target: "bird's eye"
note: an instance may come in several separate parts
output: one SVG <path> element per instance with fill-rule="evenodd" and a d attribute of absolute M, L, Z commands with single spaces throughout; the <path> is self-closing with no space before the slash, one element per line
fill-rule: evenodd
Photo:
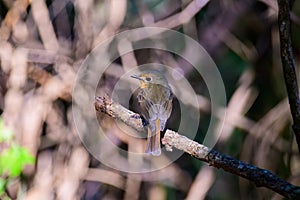
<path fill-rule="evenodd" d="M 146 77 L 145 80 L 147 81 L 151 81 L 152 80 L 151 77 Z"/>

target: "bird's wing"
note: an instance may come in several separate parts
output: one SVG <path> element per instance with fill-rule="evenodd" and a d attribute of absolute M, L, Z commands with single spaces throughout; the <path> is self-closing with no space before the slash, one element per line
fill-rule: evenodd
<path fill-rule="evenodd" d="M 172 106 L 173 94 L 171 91 L 172 90 L 168 90 L 169 93 L 166 92 L 167 95 L 165 99 L 167 99 L 162 105 L 160 111 L 159 117 L 161 122 L 160 125 L 160 130 L 163 131 L 165 127 L 166 123 L 166 122 L 170 116 L 171 115 L 173 104 Z"/>
<path fill-rule="evenodd" d="M 145 97 L 144 90 L 140 90 L 137 97 L 139 104 L 140 110 L 140 114 L 142 114 L 146 121 L 147 120 L 148 122 L 149 124 L 149 113 L 148 111 L 150 106 L 151 108 L 151 104 Z"/>
<path fill-rule="evenodd" d="M 164 116 L 163 117 L 167 119 L 169 118 L 172 111 L 172 106 L 173 94 L 170 89 L 169 91 L 168 89 L 169 93 L 167 98 L 166 99 L 168 100 L 163 103 Z"/>

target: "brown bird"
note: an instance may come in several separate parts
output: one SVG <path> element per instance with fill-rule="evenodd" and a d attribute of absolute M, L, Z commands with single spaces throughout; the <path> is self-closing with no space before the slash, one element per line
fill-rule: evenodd
<path fill-rule="evenodd" d="M 168 84 L 167 80 L 164 76 L 160 71 L 153 70 L 149 70 L 137 75 L 130 76 L 133 78 L 137 78 L 140 82 L 140 90 L 137 97 L 139 103 L 140 109 L 140 114 L 147 120 L 148 124 L 148 131 L 146 151 L 147 154 L 151 154 L 158 157 L 161 153 L 160 140 L 160 131 L 163 131 L 165 127 L 167 119 L 169 118 L 172 110 L 172 105 L 173 95 L 170 87 Z"/>

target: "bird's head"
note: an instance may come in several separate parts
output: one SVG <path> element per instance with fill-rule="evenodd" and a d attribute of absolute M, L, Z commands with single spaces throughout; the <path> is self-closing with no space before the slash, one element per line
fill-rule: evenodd
<path fill-rule="evenodd" d="M 168 83 L 167 80 L 162 73 L 162 72 L 155 70 L 146 70 L 148 71 L 144 71 L 140 74 L 136 75 L 132 75 L 131 77 L 139 80 L 141 84 L 141 88 L 146 88 L 151 84 L 157 84 L 162 85 L 166 87 L 168 87 Z"/>

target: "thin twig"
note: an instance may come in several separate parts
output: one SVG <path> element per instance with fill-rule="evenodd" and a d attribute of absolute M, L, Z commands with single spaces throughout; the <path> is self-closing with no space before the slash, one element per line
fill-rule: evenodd
<path fill-rule="evenodd" d="M 174 28 L 180 25 L 187 23 L 209 2 L 209 0 L 194 0 L 185 8 L 181 12 L 171 16 L 167 18 L 157 22 L 151 25 L 151 26 L 169 28 Z"/>
<path fill-rule="evenodd" d="M 50 50 L 56 52 L 58 51 L 60 47 L 59 42 L 56 37 L 55 31 L 50 19 L 49 12 L 46 4 L 47 3 L 42 0 L 36 0 L 32 1 L 31 6 L 32 14 L 36 24 L 39 31 L 39 36 L 40 36 L 44 46 L 46 50 Z"/>
<path fill-rule="evenodd" d="M 172 150 L 172 147 L 182 150 L 200 160 L 208 163 L 212 166 L 217 168 L 221 168 L 226 171 L 239 176 L 247 179 L 253 182 L 256 186 L 261 187 L 265 187 L 270 189 L 290 199 L 300 199 L 300 187 L 295 186 L 287 182 L 268 171 L 235 159 L 229 156 L 222 154 L 215 150 L 211 149 L 175 132 L 170 130 L 167 130 L 163 139 L 162 140 L 163 144 L 166 145 L 166 149 L 170 151 Z M 140 115 L 133 112 L 125 108 L 119 104 L 113 101 L 107 96 L 105 97 L 95 97 L 95 107 L 97 111 L 100 111 L 114 118 L 122 121 L 134 129 L 142 131 L 143 124 Z"/>
<path fill-rule="evenodd" d="M 124 190 L 125 182 L 125 178 L 121 175 L 115 172 L 109 170 L 101 169 L 89 168 L 86 175 L 84 179 L 88 181 L 94 181 L 103 183 L 109 185 L 111 185 L 121 190 Z"/>
<path fill-rule="evenodd" d="M 12 30 L 15 25 L 20 19 L 22 15 L 26 10 L 30 2 L 31 1 L 25 0 L 18 0 L 14 2 L 13 6 L 8 12 L 5 17 L 5 18 L 1 24 L 0 33 L 0 39 L 3 40 L 8 40 L 10 36 Z"/>
<path fill-rule="evenodd" d="M 291 112 L 293 120 L 293 129 L 296 139 L 298 145 L 298 149 L 300 152 L 300 104 L 298 86 L 297 82 L 297 78 L 295 70 L 295 63 L 293 53 L 292 43 L 291 36 L 291 29 L 290 10 L 292 5 L 290 0 L 279 0 L 278 3 L 279 8 L 278 17 L 279 31 L 280 35 L 281 57 L 282 63 L 285 81 L 286 86 L 287 90 L 290 107 Z"/>

